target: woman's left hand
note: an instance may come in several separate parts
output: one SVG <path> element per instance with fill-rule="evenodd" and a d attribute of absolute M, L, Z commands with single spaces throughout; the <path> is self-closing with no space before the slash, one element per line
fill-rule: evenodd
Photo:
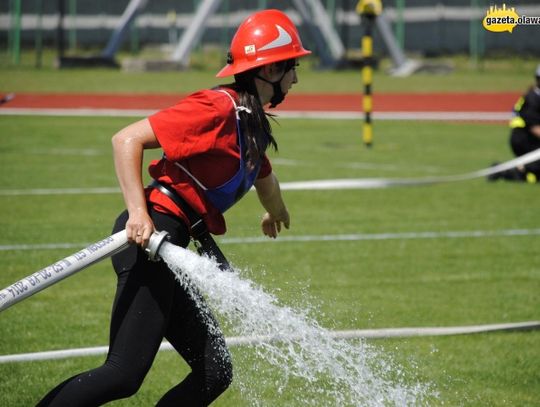
<path fill-rule="evenodd" d="M 289 229 L 290 224 L 290 220 L 288 211 L 285 208 L 279 215 L 275 216 L 267 212 L 263 216 L 261 222 L 261 227 L 263 234 L 267 236 L 272 238 L 276 238 L 281 231 L 282 222 L 286 229 Z"/>

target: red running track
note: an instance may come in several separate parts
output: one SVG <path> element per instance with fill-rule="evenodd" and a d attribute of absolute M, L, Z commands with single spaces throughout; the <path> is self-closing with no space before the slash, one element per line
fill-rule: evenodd
<path fill-rule="evenodd" d="M 383 93 L 375 94 L 373 98 L 373 112 L 510 112 L 520 94 L 513 92 L 504 93 L 435 93 L 425 94 Z M 17 93 L 13 99 L 0 107 L 19 108 L 50 108 L 73 109 L 77 108 L 110 109 L 145 109 L 158 110 L 174 104 L 185 95 L 157 94 L 59 94 L 55 93 L 45 94 Z M 290 94 L 278 109 L 284 111 L 309 111 L 362 112 L 362 94 Z"/>

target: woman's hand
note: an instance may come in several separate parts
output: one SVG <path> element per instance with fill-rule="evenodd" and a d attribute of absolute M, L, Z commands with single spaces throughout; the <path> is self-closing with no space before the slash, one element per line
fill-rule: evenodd
<path fill-rule="evenodd" d="M 131 243 L 135 243 L 141 247 L 145 248 L 148 244 L 150 237 L 155 230 L 155 226 L 146 209 L 136 210 L 134 214 L 130 212 L 128 220 L 126 223 L 126 230 L 128 241 Z"/>
<path fill-rule="evenodd" d="M 282 222 L 286 229 L 289 229 L 290 223 L 289 212 L 285 209 L 280 212 L 279 216 L 274 216 L 267 212 L 263 216 L 261 222 L 261 227 L 263 234 L 267 236 L 275 239 L 281 231 Z"/>
<path fill-rule="evenodd" d="M 276 238 L 281 231 L 281 225 L 282 223 L 288 230 L 290 222 L 289 214 L 282 199 L 278 180 L 275 175 L 272 173 L 265 177 L 257 179 L 255 182 L 255 186 L 260 201 L 267 212 L 262 218 L 261 222 L 261 226 L 263 234 L 272 238 Z"/>

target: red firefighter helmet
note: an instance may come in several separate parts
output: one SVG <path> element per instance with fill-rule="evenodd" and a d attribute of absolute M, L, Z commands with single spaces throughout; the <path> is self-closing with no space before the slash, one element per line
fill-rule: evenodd
<path fill-rule="evenodd" d="M 224 77 L 236 74 L 271 63 L 301 57 L 312 53 L 303 48 L 298 32 L 294 24 L 286 14 L 278 10 L 271 9 L 254 13 L 239 26 L 232 40 L 227 65 L 215 76 Z"/>

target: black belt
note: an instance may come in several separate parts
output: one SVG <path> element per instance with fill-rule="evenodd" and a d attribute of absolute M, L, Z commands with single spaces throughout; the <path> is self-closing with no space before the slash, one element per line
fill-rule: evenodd
<path fill-rule="evenodd" d="M 179 207 L 189 220 L 191 226 L 190 229 L 191 234 L 194 239 L 197 250 L 201 255 L 205 254 L 210 257 L 214 257 L 218 263 L 221 270 L 232 270 L 231 266 L 226 258 L 209 232 L 201 216 L 173 189 L 153 179 L 149 186 L 158 190 L 167 196 Z"/>

